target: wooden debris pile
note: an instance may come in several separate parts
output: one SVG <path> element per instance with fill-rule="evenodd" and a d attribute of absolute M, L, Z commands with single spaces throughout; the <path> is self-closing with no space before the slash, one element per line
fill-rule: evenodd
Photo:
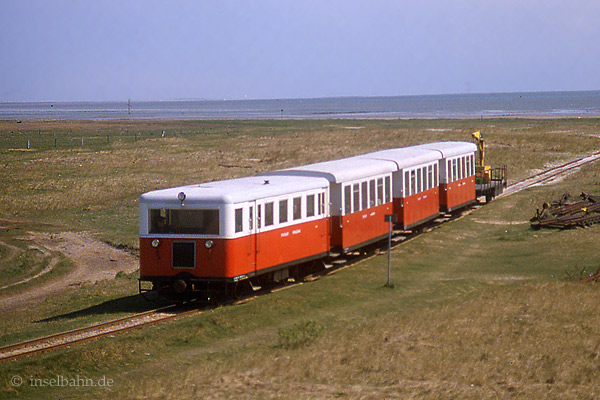
<path fill-rule="evenodd" d="M 552 202 L 551 204 L 544 203 L 541 211 L 537 209 L 536 214 L 531 220 L 531 227 L 536 229 L 543 228 L 549 228 L 564 229 L 576 227 L 584 227 L 600 222 L 600 196 L 593 196 L 583 193 L 573 200 L 567 192 L 562 196 L 560 200 Z"/>

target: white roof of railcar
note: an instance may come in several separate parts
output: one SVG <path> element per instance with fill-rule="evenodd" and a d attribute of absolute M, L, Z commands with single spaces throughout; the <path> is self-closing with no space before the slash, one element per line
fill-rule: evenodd
<path fill-rule="evenodd" d="M 392 161 L 397 165 L 397 169 L 403 169 L 421 165 L 437 161 L 442 158 L 441 154 L 437 151 L 412 147 L 405 148 L 389 149 L 367 154 L 359 157 L 365 159 L 375 159 Z"/>
<path fill-rule="evenodd" d="M 439 151 L 442 155 L 444 159 L 445 158 L 463 155 L 471 153 L 476 151 L 477 147 L 474 143 L 468 142 L 456 142 L 450 141 L 446 142 L 442 142 L 428 143 L 412 147 L 415 148 Z"/>
<path fill-rule="evenodd" d="M 293 176 L 304 176 L 321 177 L 325 178 L 331 182 L 340 183 L 392 172 L 398 169 L 394 163 L 388 160 L 374 159 L 365 162 L 364 156 L 358 156 L 337 160 L 329 161 L 291 168 L 283 170 L 275 171 L 269 174 Z"/>
<path fill-rule="evenodd" d="M 240 178 L 228 180 L 208 182 L 204 183 L 157 190 L 145 193 L 140 196 L 140 203 L 148 204 L 152 203 L 175 204 L 179 205 L 178 193 L 182 192 L 186 195 L 184 203 L 188 205 L 209 203 L 216 204 L 234 204 L 266 198 L 328 187 L 329 183 L 326 179 L 318 177 L 297 177 L 291 180 L 289 177 L 265 174 L 260 176 Z"/>

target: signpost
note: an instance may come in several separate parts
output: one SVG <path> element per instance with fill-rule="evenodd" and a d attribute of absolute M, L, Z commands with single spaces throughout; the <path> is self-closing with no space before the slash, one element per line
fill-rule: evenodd
<path fill-rule="evenodd" d="M 388 261 L 387 280 L 387 284 L 384 286 L 392 288 L 393 286 L 391 282 L 391 251 L 392 235 L 392 231 L 393 223 L 397 222 L 397 218 L 395 214 L 389 214 L 385 216 L 385 221 L 388 222 L 389 229 L 388 236 Z"/>

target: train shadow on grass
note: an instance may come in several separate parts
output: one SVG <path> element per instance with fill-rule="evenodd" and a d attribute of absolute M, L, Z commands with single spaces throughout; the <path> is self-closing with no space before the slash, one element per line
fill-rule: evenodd
<path fill-rule="evenodd" d="M 167 299 L 157 297 L 156 301 L 149 301 L 140 294 L 137 294 L 110 300 L 79 310 L 63 314 L 50 317 L 36 321 L 36 323 L 57 321 L 89 316 L 94 315 L 126 313 L 138 313 L 148 311 L 171 304 Z"/>

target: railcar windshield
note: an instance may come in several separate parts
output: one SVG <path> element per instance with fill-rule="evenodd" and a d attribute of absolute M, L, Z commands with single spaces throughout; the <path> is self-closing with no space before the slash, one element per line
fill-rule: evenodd
<path fill-rule="evenodd" d="M 189 209 L 185 210 L 175 209 L 166 209 L 153 209 L 149 210 L 150 230 L 150 234 L 188 234 L 211 235 L 219 235 L 219 209 Z"/>

